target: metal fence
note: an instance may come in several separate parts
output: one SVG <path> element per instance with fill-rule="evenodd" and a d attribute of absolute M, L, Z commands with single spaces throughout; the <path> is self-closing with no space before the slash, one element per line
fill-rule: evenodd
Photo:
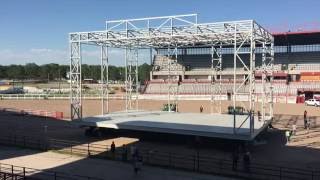
<path fill-rule="evenodd" d="M 48 100 L 46 99 L 55 100 L 69 100 L 70 98 L 69 94 L 0 94 L 0 101 L 1 99 L 4 100 Z M 83 94 L 82 98 L 85 99 L 90 99 L 94 100 L 101 99 L 101 95 L 99 94 Z M 110 99 L 125 99 L 125 96 L 121 95 L 111 94 L 109 96 Z"/>
<path fill-rule="evenodd" d="M 139 154 L 142 156 L 144 164 L 185 170 L 190 171 L 220 175 L 247 179 L 276 180 L 320 180 L 320 171 L 315 169 L 314 170 L 293 168 L 279 166 L 268 164 L 251 163 L 249 169 L 245 169 L 242 161 L 238 161 L 238 167 L 236 171 L 232 170 L 233 162 L 229 159 L 223 159 L 212 156 L 205 155 L 195 151 L 193 154 L 184 154 L 177 152 L 165 152 L 148 149 L 139 148 Z M 110 147 L 107 145 L 95 143 L 84 143 L 69 141 L 54 139 L 39 139 L 31 137 L 12 135 L 7 135 L 3 136 L 0 136 L 0 143 L 8 145 L 12 145 L 43 150 L 52 150 L 70 154 L 81 155 L 98 158 L 114 160 L 118 160 L 126 162 L 131 162 L 132 158 L 129 146 L 117 148 L 114 153 L 110 151 Z"/>
<path fill-rule="evenodd" d="M 103 180 L 101 179 L 87 176 L 73 175 L 65 173 L 52 171 L 35 169 L 31 168 L 24 167 L 11 165 L 9 164 L 0 163 L 0 179 L 7 180 L 17 180 L 21 179 L 26 180 L 26 179 L 31 180 L 43 180 L 41 179 L 50 180 Z"/>

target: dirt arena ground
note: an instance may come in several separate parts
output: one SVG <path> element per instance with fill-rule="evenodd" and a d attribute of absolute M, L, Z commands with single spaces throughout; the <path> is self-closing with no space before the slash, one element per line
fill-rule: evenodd
<path fill-rule="evenodd" d="M 37 110 L 58 111 L 63 112 L 66 119 L 70 118 L 70 100 L 0 100 L 0 107 L 5 108 L 28 109 Z M 303 115 L 304 110 L 308 111 L 309 116 L 320 116 L 320 108 L 315 107 L 311 106 L 306 106 L 303 104 L 281 104 L 279 103 L 274 105 L 274 114 L 283 115 L 295 115 L 299 116 Z M 202 104 L 204 107 L 204 113 L 210 113 L 210 101 L 205 101 L 191 100 L 187 101 L 185 100 L 183 101 L 179 101 L 178 108 L 179 106 L 179 112 L 199 112 L 199 108 Z M 97 100 L 83 100 L 83 116 L 91 116 L 101 114 L 101 101 Z M 149 100 L 139 100 L 139 109 L 146 110 L 160 110 L 167 101 Z M 123 110 L 125 109 L 125 102 L 122 100 L 110 100 L 109 105 L 111 112 Z M 225 100 L 222 105 L 222 109 L 225 113 L 229 105 L 232 103 Z"/>
<path fill-rule="evenodd" d="M 300 168 L 303 167 L 311 169 L 319 169 L 320 165 L 320 108 L 314 107 L 308 107 L 302 104 L 275 104 L 275 129 L 269 131 L 265 133 L 263 138 L 266 142 L 252 147 L 252 156 L 253 162 L 262 163 L 272 165 L 296 167 Z M 74 126 L 67 120 L 55 120 L 47 118 L 22 116 L 12 115 L 13 114 L 0 113 L 0 128 L 2 132 L 7 131 L 22 134 L 36 136 L 46 136 L 52 138 L 79 141 L 84 143 L 89 142 L 99 143 L 109 145 L 114 141 L 118 147 L 124 144 L 134 144 L 167 152 L 176 152 L 188 154 L 195 152 L 193 145 L 173 142 L 153 142 L 140 140 L 135 138 L 121 137 L 113 137 L 89 138 L 84 135 L 84 130 Z M 69 100 L 0 100 L 0 108 L 32 109 L 36 110 L 63 111 L 67 118 L 70 116 Z M 225 149 L 229 147 L 222 147 L 214 142 L 209 146 L 201 147 L 200 152 L 218 157 L 224 159 L 231 159 L 231 152 Z M 201 104 L 205 107 L 204 112 L 209 113 L 210 102 L 206 101 L 179 101 L 179 112 L 198 112 Z M 100 114 L 100 101 L 94 100 L 84 100 L 84 116 L 90 116 Z M 159 110 L 166 101 L 161 101 L 141 100 L 139 103 L 140 109 L 153 110 Z M 298 134 L 292 138 L 292 142 L 286 143 L 283 129 L 291 128 L 292 122 L 296 122 L 298 126 Z M 309 116 L 313 121 L 313 128 L 309 131 L 303 130 L 303 119 L 302 115 L 304 110 L 307 110 Z M 110 103 L 110 111 L 118 111 L 124 109 L 124 102 L 121 100 L 112 100 Z M 224 102 L 223 106 L 225 110 L 230 102 Z M 45 134 L 44 126 L 48 126 Z"/>

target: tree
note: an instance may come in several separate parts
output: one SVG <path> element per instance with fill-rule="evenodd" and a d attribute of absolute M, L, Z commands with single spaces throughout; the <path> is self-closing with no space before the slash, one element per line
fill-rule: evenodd
<path fill-rule="evenodd" d="M 25 66 L 20 65 L 0 66 L 0 78 L 5 79 L 5 78 L 12 79 L 32 79 L 47 80 L 49 77 L 49 80 L 53 80 L 62 78 L 66 78 L 67 74 L 70 70 L 68 65 L 61 65 L 52 63 L 50 64 L 46 64 L 39 66 L 34 63 L 28 63 L 24 65 Z M 80 67 L 82 67 L 82 79 L 88 79 L 101 80 L 101 69 L 100 65 L 90 65 L 84 64 Z M 116 80 L 125 81 L 125 67 L 118 67 L 111 65 L 109 67 L 109 80 Z M 149 79 L 149 73 L 151 69 L 151 65 L 145 64 L 138 66 L 138 71 L 139 81 L 142 82 Z"/>
<path fill-rule="evenodd" d="M 152 67 L 150 67 L 152 66 L 146 63 L 145 63 L 143 64 L 138 67 L 138 71 L 139 81 L 142 83 L 144 83 L 144 81 L 149 80 L 149 75 Z"/>
<path fill-rule="evenodd" d="M 7 78 L 12 79 L 24 79 L 25 75 L 24 67 L 21 65 L 10 65 L 7 70 Z"/>
<path fill-rule="evenodd" d="M 27 63 L 24 67 L 25 75 L 26 77 L 24 78 L 29 79 L 38 79 L 39 77 L 40 72 L 40 68 L 37 64 L 33 63 Z"/>

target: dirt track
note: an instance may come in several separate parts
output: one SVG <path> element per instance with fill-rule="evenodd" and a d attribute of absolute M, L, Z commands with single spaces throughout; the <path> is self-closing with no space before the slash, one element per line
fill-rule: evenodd
<path fill-rule="evenodd" d="M 308 147 L 315 142 L 319 142 L 320 134 L 320 129 L 318 128 L 313 132 L 308 134 L 309 137 L 303 137 L 307 135 L 296 136 L 296 141 L 289 146 L 285 144 L 284 132 L 279 130 L 268 133 L 267 144 L 258 146 L 253 149 L 253 158 L 258 162 L 262 162 L 268 164 L 286 165 L 312 167 L 318 166 L 320 162 L 319 157 L 320 152 L 318 146 L 314 147 Z M 44 135 L 43 128 L 46 124 L 48 127 L 46 136 L 54 138 L 79 141 L 98 141 L 104 144 L 109 144 L 113 139 L 119 145 L 125 144 L 125 141 L 112 138 L 94 139 L 88 138 L 84 136 L 83 130 L 72 126 L 68 121 L 52 120 L 38 117 L 22 116 L 0 114 L 1 125 L 1 129 L 17 133 L 21 133 L 27 135 L 33 135 L 38 137 Z M 302 104 L 275 104 L 275 114 L 277 114 L 277 121 L 283 128 L 291 128 L 292 121 L 299 121 L 298 126 L 300 130 L 303 126 L 303 121 L 301 115 L 306 108 L 310 116 L 312 116 L 319 121 L 320 117 L 320 108 L 312 107 L 306 107 Z M 61 111 L 70 116 L 69 100 L 0 100 L 0 107 L 23 109 L 43 110 L 54 111 Z M 203 104 L 205 113 L 210 113 L 208 101 L 179 101 L 179 112 L 199 112 L 199 106 Z M 100 105 L 100 101 L 94 100 L 86 100 L 84 103 L 84 115 L 87 116 L 99 114 L 101 112 Z M 187 145 L 179 145 L 157 144 L 151 143 L 150 145 L 143 143 L 144 146 L 149 146 L 154 148 L 177 152 L 177 148 L 180 152 L 187 151 L 191 151 Z M 159 110 L 166 101 L 152 101 L 139 101 L 140 109 L 153 110 Z M 110 102 L 110 111 L 118 111 L 124 109 L 124 102 L 120 100 L 114 100 Z M 230 154 L 217 149 L 217 151 L 210 147 L 208 151 L 220 157 L 229 158 Z M 228 102 L 223 104 L 224 110 L 228 106 Z M 301 129 L 299 134 L 304 134 Z"/>
<path fill-rule="evenodd" d="M 0 100 L 0 107 L 5 108 L 28 109 L 36 110 L 59 111 L 63 112 L 65 118 L 70 118 L 70 100 Z M 274 104 L 274 113 L 280 115 L 296 115 L 301 116 L 305 110 L 309 111 L 308 112 L 309 116 L 320 116 L 320 108 L 308 106 L 306 106 L 303 104 Z M 179 112 L 199 112 L 199 108 L 202 104 L 204 107 L 204 113 L 208 113 L 211 111 L 210 106 L 210 101 L 205 101 L 192 100 L 188 101 L 179 101 Z M 101 101 L 97 100 L 83 100 L 83 116 L 89 116 L 96 115 L 101 113 Z M 166 101 L 152 100 L 139 100 L 139 109 L 148 110 L 160 110 Z M 125 110 L 124 100 L 111 100 L 109 106 L 111 112 L 116 111 Z M 231 102 L 224 101 L 222 105 L 222 110 L 226 113 L 227 107 Z"/>

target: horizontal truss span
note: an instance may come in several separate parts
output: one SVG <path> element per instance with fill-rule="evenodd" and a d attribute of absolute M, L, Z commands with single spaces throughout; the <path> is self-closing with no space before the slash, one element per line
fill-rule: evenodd
<path fill-rule="evenodd" d="M 147 48 L 151 47 L 156 48 L 170 47 L 172 46 L 177 47 L 200 46 L 209 46 L 217 44 L 227 45 L 231 45 L 235 42 L 234 35 L 236 32 L 237 36 L 236 41 L 240 42 L 245 41 L 244 44 L 250 44 L 249 40 L 245 40 L 248 35 L 253 35 L 255 40 L 258 42 L 273 42 L 273 36 L 265 29 L 258 24 L 253 20 L 231 21 L 227 22 L 207 23 L 198 24 L 197 22 L 181 19 L 189 16 L 166 16 L 168 17 L 163 17 L 126 20 L 113 21 L 107 22 L 107 29 L 103 31 L 79 32 L 70 33 L 70 42 L 79 42 L 89 44 L 105 45 L 105 46 L 122 48 L 131 47 Z M 149 25 L 155 20 L 159 21 L 159 18 L 161 20 L 158 25 Z M 146 25 L 142 26 L 135 25 L 138 21 L 140 25 L 142 21 L 147 21 Z M 115 25 L 108 27 L 110 23 Z"/>

